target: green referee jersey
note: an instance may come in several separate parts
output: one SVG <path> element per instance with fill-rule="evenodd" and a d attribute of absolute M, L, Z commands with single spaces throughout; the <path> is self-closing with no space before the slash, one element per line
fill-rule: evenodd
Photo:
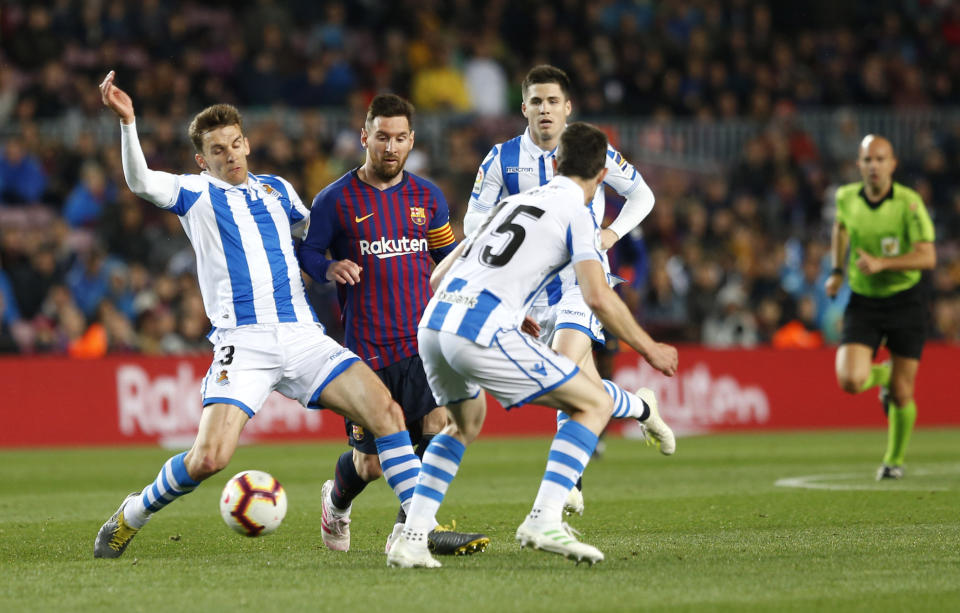
<path fill-rule="evenodd" d="M 849 237 L 848 276 L 851 290 L 867 297 L 886 297 L 910 288 L 920 281 L 921 274 L 920 270 L 897 271 L 884 271 L 871 275 L 863 274 L 855 265 L 858 249 L 878 257 L 890 257 L 910 253 L 917 242 L 934 242 L 934 227 L 924 204 L 917 192 L 901 184 L 894 182 L 890 191 L 880 203 L 872 204 L 867 200 L 863 183 L 859 182 L 839 187 L 836 193 L 837 220 L 845 227 Z"/>

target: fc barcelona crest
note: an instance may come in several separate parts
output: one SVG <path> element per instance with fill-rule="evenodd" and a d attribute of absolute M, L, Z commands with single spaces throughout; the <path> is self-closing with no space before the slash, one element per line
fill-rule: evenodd
<path fill-rule="evenodd" d="M 421 207 L 410 207 L 410 213 L 411 219 L 415 224 L 420 225 L 424 225 L 427 221 L 425 208 Z"/>

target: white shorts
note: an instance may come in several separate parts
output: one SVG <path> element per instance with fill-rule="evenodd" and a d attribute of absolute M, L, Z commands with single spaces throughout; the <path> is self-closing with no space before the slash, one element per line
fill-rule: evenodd
<path fill-rule="evenodd" d="M 551 306 L 538 306 L 530 308 L 527 314 L 538 322 L 541 328 L 539 339 L 548 345 L 552 344 L 553 336 L 557 330 L 566 328 L 578 330 L 596 342 L 603 344 L 605 340 L 601 323 L 585 303 L 579 286 L 574 286 L 565 291 L 558 303 Z"/>
<path fill-rule="evenodd" d="M 502 330 L 497 333 L 491 346 L 485 347 L 452 333 L 421 328 L 418 332 L 419 349 L 429 385 L 439 406 L 476 397 L 483 388 L 492 395 L 507 409 L 530 402 L 564 383 L 580 370 L 571 360 L 555 352 L 543 343 L 522 333 L 517 329 Z"/>
<path fill-rule="evenodd" d="M 318 400 L 321 392 L 331 381 L 360 358 L 325 334 L 321 325 L 312 323 L 249 324 L 236 328 L 217 330 L 212 339 L 215 345 L 213 362 L 202 383 L 203 406 L 221 402 L 238 406 L 251 417 L 257 413 L 270 393 L 275 390 L 307 407 L 319 409 Z"/>

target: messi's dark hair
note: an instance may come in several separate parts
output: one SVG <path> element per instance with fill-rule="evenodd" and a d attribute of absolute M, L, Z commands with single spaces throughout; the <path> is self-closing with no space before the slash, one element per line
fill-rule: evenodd
<path fill-rule="evenodd" d="M 366 117 L 365 122 L 367 126 L 371 125 L 373 120 L 378 117 L 395 117 L 402 116 L 406 117 L 411 131 L 413 130 L 413 122 L 415 111 L 413 104 L 401 97 L 394 94 L 381 94 L 374 97 L 369 106 Z"/>

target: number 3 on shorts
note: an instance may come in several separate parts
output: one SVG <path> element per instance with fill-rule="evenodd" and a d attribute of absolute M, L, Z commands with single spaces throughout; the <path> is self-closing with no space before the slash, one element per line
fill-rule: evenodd
<path fill-rule="evenodd" d="M 229 365 L 232 363 L 235 350 L 235 346 L 231 345 L 223 346 L 221 349 L 224 354 L 220 361 L 221 365 Z"/>

